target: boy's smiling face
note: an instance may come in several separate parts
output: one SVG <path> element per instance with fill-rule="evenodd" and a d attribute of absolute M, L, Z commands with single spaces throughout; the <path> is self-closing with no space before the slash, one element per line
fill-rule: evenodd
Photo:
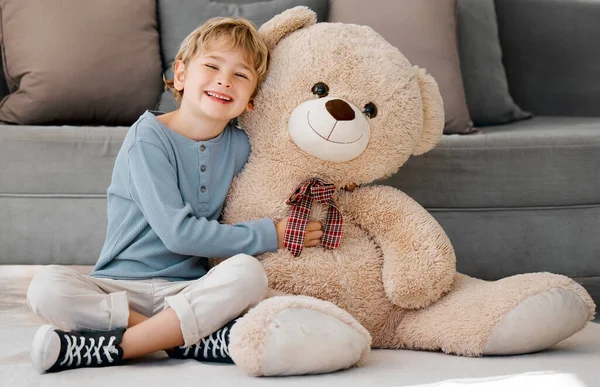
<path fill-rule="evenodd" d="M 224 42 L 217 42 L 208 50 L 201 53 L 185 65 L 181 61 L 176 64 L 174 80 L 174 87 L 178 90 L 184 90 L 181 108 L 190 109 L 193 114 L 217 121 L 228 121 L 238 116 L 246 110 L 253 110 L 253 105 L 250 99 L 257 86 L 258 76 L 252 64 L 247 62 L 241 49 L 237 48 L 229 49 Z"/>

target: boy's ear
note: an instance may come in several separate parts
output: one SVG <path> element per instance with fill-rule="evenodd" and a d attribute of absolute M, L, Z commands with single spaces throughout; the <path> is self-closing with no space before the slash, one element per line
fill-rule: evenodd
<path fill-rule="evenodd" d="M 306 6 L 298 6 L 287 10 L 275 16 L 260 27 L 259 32 L 263 37 L 269 49 L 272 50 L 281 39 L 293 32 L 300 29 L 311 26 L 317 22 L 317 14 Z"/>
<path fill-rule="evenodd" d="M 247 105 L 246 108 L 247 111 L 253 111 L 254 109 L 254 101 L 252 100 L 250 100 Z"/>
<path fill-rule="evenodd" d="M 179 91 L 183 90 L 184 86 L 185 74 L 185 65 L 181 60 L 177 60 L 173 65 L 173 74 L 174 72 L 173 84 L 174 88 Z"/>

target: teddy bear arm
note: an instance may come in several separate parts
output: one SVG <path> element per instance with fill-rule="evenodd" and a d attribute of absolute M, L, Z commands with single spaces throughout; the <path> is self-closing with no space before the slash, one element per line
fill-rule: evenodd
<path fill-rule="evenodd" d="M 434 218 L 420 205 L 404 193 L 394 188 L 385 186 L 370 186 L 346 193 L 344 209 L 360 227 L 367 231 L 379 246 L 383 255 L 382 277 L 386 294 L 392 303 L 401 307 L 414 309 L 430 305 L 451 289 L 456 271 L 456 260 L 453 248 L 446 234 Z"/>

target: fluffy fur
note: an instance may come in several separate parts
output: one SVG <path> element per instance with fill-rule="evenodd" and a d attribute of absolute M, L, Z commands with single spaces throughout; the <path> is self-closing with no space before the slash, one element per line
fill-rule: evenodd
<path fill-rule="evenodd" d="M 368 345 L 361 354 L 359 362 L 355 366 L 362 366 L 368 353 L 371 342 L 371 336 L 359 323 L 346 312 L 326 302 L 301 296 L 294 297 L 286 296 L 272 297 L 262 302 L 260 307 L 250 310 L 244 319 L 244 323 L 234 325 L 231 334 L 231 343 L 229 348 L 232 358 L 237 365 L 242 365 L 245 372 L 251 376 L 261 376 L 264 368 L 265 345 L 268 340 L 268 328 L 272 320 L 283 310 L 293 308 L 311 309 L 334 316 L 340 321 L 348 325 L 361 334 Z"/>
<path fill-rule="evenodd" d="M 306 9 L 290 11 L 273 20 L 262 31 L 274 46 L 269 73 L 255 100 L 255 110 L 242 116 L 239 121 L 250 137 L 252 152 L 248 164 L 234 181 L 224 213 L 225 222 L 233 223 L 266 217 L 281 220 L 290 213 L 285 201 L 302 181 L 315 177 L 334 183 L 339 189 L 334 197 L 344 217 L 344 236 L 339 249 L 308 248 L 296 259 L 285 249 L 260 256 L 268 275 L 271 289 L 290 294 L 310 296 L 331 302 L 349 312 L 371 333 L 374 347 L 437 350 L 460 355 L 481 356 L 493 330 L 511 310 L 530 297 L 557 288 L 565 289 L 578 296 L 588 313 L 581 318 L 580 329 L 593 317 L 595 306 L 589 295 L 580 285 L 563 276 L 546 273 L 520 275 L 493 282 L 479 280 L 456 273 L 456 258 L 450 241 L 436 220 L 414 200 L 393 187 L 370 185 L 348 192 L 340 189 L 351 184 L 365 185 L 393 174 L 413 155 L 421 154 L 433 148 L 441 137 L 444 121 L 442 100 L 435 80 L 423 70 L 412 66 L 400 52 L 369 27 L 335 23 L 311 23 Z M 370 120 L 370 138 L 367 148 L 357 157 L 349 161 L 336 163 L 319 159 L 304 152 L 295 145 L 288 131 L 288 119 L 295 108 L 305 101 L 316 99 L 310 89 L 319 81 L 329 85 L 329 96 L 342 99 L 359 108 L 372 101 L 378 108 L 378 115 Z M 325 221 L 326 209 L 315 203 L 310 219 Z M 559 308 L 556 312 L 556 324 L 574 317 Z M 542 342 L 543 347 L 555 342 Z M 523 324 L 539 324 L 533 320 Z"/>

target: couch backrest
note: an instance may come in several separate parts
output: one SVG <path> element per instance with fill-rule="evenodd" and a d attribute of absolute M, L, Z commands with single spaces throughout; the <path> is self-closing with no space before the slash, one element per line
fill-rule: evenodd
<path fill-rule="evenodd" d="M 518 105 L 522 108 L 538 115 L 555 115 L 600 116 L 600 2 L 585 0 L 495 0 L 504 64 L 511 94 Z"/>
<path fill-rule="evenodd" d="M 503 53 L 503 59 L 511 94 L 517 104 L 524 109 L 540 115 L 565 115 L 600 116 L 600 50 L 598 38 L 600 34 L 600 2 L 591 2 L 587 0 L 495 0 L 496 10 Z M 0 101 L 8 92 L 4 71 L 0 67 Z M 257 0 L 220 0 L 224 2 L 240 3 L 253 2 Z"/>

